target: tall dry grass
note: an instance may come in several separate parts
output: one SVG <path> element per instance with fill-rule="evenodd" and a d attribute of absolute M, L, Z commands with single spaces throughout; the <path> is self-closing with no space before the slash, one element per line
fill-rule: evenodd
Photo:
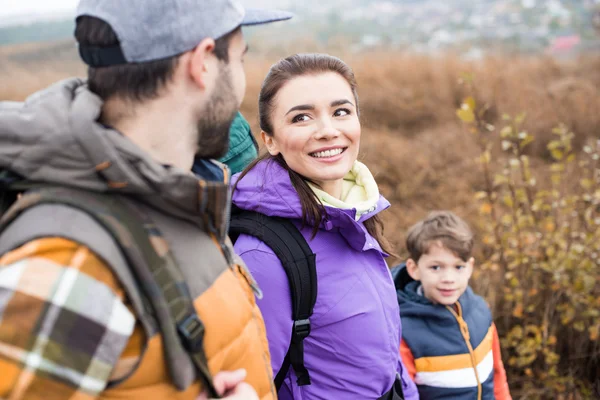
<path fill-rule="evenodd" d="M 395 53 L 376 53 L 348 54 L 334 50 L 333 54 L 341 57 L 354 68 L 359 84 L 363 131 L 360 157 L 374 172 L 383 193 L 393 205 L 384 215 L 387 235 L 400 254 L 405 254 L 403 247 L 406 229 L 433 209 L 452 209 L 482 231 L 473 194 L 484 189 L 484 178 L 475 160 L 481 152 L 472 136 L 464 130 L 455 112 L 466 95 L 466 88 L 461 82 L 466 74 L 474 77 L 476 103 L 487 106 L 483 116 L 486 122 L 493 125 L 499 124 L 503 114 L 528 113 L 522 128 L 537 138 L 527 149 L 533 170 L 543 171 L 551 160 L 545 146 L 552 138 L 551 129 L 563 122 L 574 134 L 573 145 L 576 153 L 586 139 L 600 137 L 600 57 L 589 56 L 563 62 L 543 57 L 519 58 L 493 57 L 478 61 L 465 61 L 450 54 L 437 57 Z M 36 45 L 0 48 L 0 100 L 21 100 L 34 91 L 60 79 L 75 75 L 83 76 L 85 72 L 70 43 L 59 43 L 52 47 Z M 256 135 L 259 131 L 257 120 L 257 99 L 261 83 L 270 65 L 278 59 L 279 54 L 266 53 L 259 55 L 250 55 L 246 62 L 247 90 L 242 112 L 248 119 Z M 473 285 L 495 306 L 499 293 L 493 275 L 479 274 Z"/>

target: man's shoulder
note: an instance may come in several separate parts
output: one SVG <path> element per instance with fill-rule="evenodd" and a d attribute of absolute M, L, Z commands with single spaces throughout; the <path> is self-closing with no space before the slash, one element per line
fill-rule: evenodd
<path fill-rule="evenodd" d="M 0 235 L 0 255 L 7 253 L 37 239 L 62 238 L 80 245 L 89 249 L 108 266 L 114 269 L 126 266 L 126 262 L 116 238 L 101 225 L 95 218 L 84 211 L 68 205 L 58 204 L 40 204 L 24 210 L 4 228 Z M 47 244 L 47 239 L 42 242 Z"/>
<path fill-rule="evenodd" d="M 29 269 L 42 271 L 46 268 L 46 272 L 57 271 L 62 273 L 64 269 L 76 267 L 78 274 L 102 283 L 114 292 L 121 298 L 125 297 L 120 281 L 109 266 L 100 257 L 87 247 L 75 241 L 58 237 L 41 237 L 27 242 L 16 248 L 0 256 L 0 269 L 15 265 L 22 265 L 25 270 Z"/>
<path fill-rule="evenodd" d="M 111 376 L 114 364 L 119 358 L 134 330 L 136 318 L 124 299 L 125 295 L 116 276 L 90 249 L 76 242 L 56 237 L 45 237 L 32 240 L 0 257 L 0 287 L 8 293 L 7 301 L 0 305 L 0 314 L 5 315 L 0 324 L 0 336 L 12 351 L 7 353 L 0 364 L 15 370 L 26 369 L 31 378 L 23 385 L 24 399 L 33 396 L 34 388 L 49 385 L 65 399 L 80 391 L 89 395 L 98 393 Z M 51 338 L 53 346 L 32 346 L 39 342 L 39 338 Z M 19 335 L 13 334 L 18 329 Z"/>

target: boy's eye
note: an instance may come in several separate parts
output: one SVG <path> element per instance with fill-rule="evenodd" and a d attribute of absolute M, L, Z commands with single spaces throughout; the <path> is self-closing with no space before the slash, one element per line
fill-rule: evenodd
<path fill-rule="evenodd" d="M 439 270 L 440 268 L 440 266 L 436 265 L 432 266 L 429 268 L 435 271 Z"/>
<path fill-rule="evenodd" d="M 465 268 L 465 265 L 459 265 L 455 267 L 459 270 L 461 270 Z"/>
<path fill-rule="evenodd" d="M 295 116 L 294 117 L 291 122 L 293 123 L 304 122 L 308 120 L 309 118 L 307 114 L 299 114 Z"/>

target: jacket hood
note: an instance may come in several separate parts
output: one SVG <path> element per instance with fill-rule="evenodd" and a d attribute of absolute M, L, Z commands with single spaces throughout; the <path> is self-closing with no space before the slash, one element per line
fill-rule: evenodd
<path fill-rule="evenodd" d="M 420 283 L 412 278 L 408 273 L 405 262 L 395 267 L 391 271 L 395 286 L 402 317 L 445 319 L 455 321 L 454 317 L 447 311 L 445 306 L 433 303 L 424 296 L 420 295 L 417 291 Z M 463 315 L 467 315 L 470 311 L 471 300 L 474 295 L 471 288 L 467 286 L 467 289 L 461 296 L 458 301 L 463 311 Z"/>
<path fill-rule="evenodd" d="M 0 169 L 8 169 L 29 181 L 51 184 L 58 184 L 93 191 L 118 193 L 134 197 L 167 213 L 201 224 L 198 215 L 206 211 L 203 191 L 218 190 L 223 192 L 224 182 L 202 182 L 189 172 L 173 167 L 161 165 L 119 132 L 103 125 L 97 121 L 101 113 L 102 100 L 89 90 L 83 80 L 75 78 L 59 82 L 30 96 L 23 103 L 9 102 L 0 102 Z M 220 219 L 221 213 L 214 210 Z"/>
<path fill-rule="evenodd" d="M 289 174 L 275 159 L 267 159 L 260 162 L 241 179 L 239 174 L 233 176 L 232 182 L 237 185 L 232 197 L 234 205 L 244 210 L 255 211 L 267 215 L 298 220 L 302 220 L 302 208 L 300 199 L 290 180 Z M 366 250 L 369 245 L 381 251 L 379 245 L 371 243 L 370 236 L 362 222 L 389 207 L 390 203 L 380 195 L 376 205 L 372 210 L 361 215 L 359 219 L 355 221 L 357 209 L 346 209 L 324 206 L 327 214 L 319 228 L 329 231 L 339 231 L 346 239 L 349 244 L 358 251 Z"/>
<path fill-rule="evenodd" d="M 302 219 L 302 208 L 300 199 L 290 180 L 289 174 L 275 159 L 267 159 L 260 162 L 240 180 L 240 174 L 233 175 L 232 183 L 237 183 L 237 188 L 233 194 L 233 203 L 241 209 L 256 211 L 271 216 L 276 216 L 285 218 Z M 354 219 L 357 210 L 353 208 L 338 208 L 326 206 L 329 221 L 349 216 Z M 369 212 L 362 214 L 358 220 L 361 222 L 388 208 L 390 204 L 383 196 L 379 196 L 375 207 Z"/>

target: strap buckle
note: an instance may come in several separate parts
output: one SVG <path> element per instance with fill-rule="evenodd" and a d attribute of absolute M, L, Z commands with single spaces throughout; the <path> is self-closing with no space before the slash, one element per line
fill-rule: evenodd
<path fill-rule="evenodd" d="M 294 339 L 298 340 L 302 340 L 308 336 L 309 336 L 311 329 L 311 325 L 309 319 L 304 319 L 300 320 L 295 320 L 293 325 L 292 334 Z"/>
<path fill-rule="evenodd" d="M 188 351 L 196 353 L 203 349 L 203 338 L 205 331 L 204 325 L 197 315 L 194 313 L 185 318 L 182 322 L 178 323 L 177 327 L 179 335 L 184 346 Z"/>

